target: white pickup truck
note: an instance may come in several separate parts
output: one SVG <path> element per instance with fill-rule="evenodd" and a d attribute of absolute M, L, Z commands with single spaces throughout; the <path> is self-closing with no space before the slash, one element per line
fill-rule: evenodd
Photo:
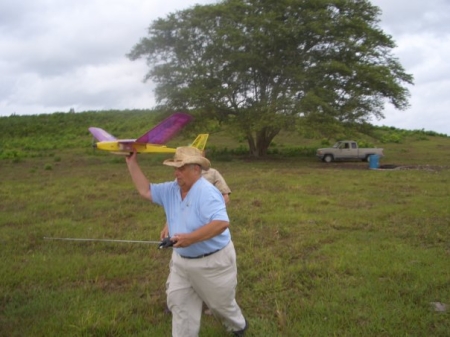
<path fill-rule="evenodd" d="M 336 143 L 333 147 L 329 148 L 321 148 L 317 150 L 316 156 L 323 161 L 327 163 L 334 161 L 341 160 L 341 161 L 348 160 L 356 160 L 369 161 L 369 157 L 372 155 L 384 156 L 382 148 L 359 148 L 357 143 L 354 141 L 344 140 Z"/>

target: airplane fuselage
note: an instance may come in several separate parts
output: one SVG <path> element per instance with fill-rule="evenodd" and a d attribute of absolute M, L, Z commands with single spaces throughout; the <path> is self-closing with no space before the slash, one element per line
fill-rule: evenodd
<path fill-rule="evenodd" d="M 175 153 L 176 149 L 174 148 L 169 148 L 163 145 L 153 144 L 140 143 L 136 143 L 135 140 L 129 139 L 131 140 L 109 141 L 102 141 L 96 143 L 96 147 L 101 150 L 108 151 L 116 153 L 120 153 L 127 154 L 131 152 L 135 151 L 139 153 Z"/>

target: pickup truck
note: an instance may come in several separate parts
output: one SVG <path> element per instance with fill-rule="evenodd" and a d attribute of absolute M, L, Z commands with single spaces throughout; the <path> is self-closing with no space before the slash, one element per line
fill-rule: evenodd
<path fill-rule="evenodd" d="M 343 140 L 345 141 L 340 141 L 335 144 L 330 148 L 321 148 L 317 150 L 316 155 L 318 158 L 327 163 L 334 161 L 341 160 L 341 161 L 348 160 L 356 160 L 369 161 L 369 157 L 372 155 L 378 155 L 382 158 L 384 156 L 382 148 L 359 148 L 357 143 L 355 141 Z"/>

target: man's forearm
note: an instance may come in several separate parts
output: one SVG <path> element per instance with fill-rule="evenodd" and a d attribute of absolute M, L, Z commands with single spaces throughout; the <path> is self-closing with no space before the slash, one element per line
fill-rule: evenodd
<path fill-rule="evenodd" d="M 177 247 L 187 247 L 195 243 L 207 240 L 212 238 L 220 234 L 228 228 L 230 222 L 224 221 L 215 220 L 190 233 L 180 234 L 175 234 L 171 239 L 176 242 L 174 246 Z"/>
<path fill-rule="evenodd" d="M 191 233 L 192 234 L 195 241 L 196 242 L 204 241 L 212 238 L 220 234 L 228 228 L 229 222 L 223 221 L 215 220 Z"/>
<path fill-rule="evenodd" d="M 150 185 L 149 181 L 145 176 L 139 166 L 136 162 L 127 162 L 127 165 L 134 184 L 137 190 L 142 197 L 149 199 L 151 199 L 150 190 Z"/>

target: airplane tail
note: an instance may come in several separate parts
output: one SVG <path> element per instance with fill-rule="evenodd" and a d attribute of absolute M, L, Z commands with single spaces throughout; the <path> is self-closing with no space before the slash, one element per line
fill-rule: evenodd
<path fill-rule="evenodd" d="M 190 146 L 198 149 L 201 151 L 203 151 L 206 145 L 209 135 L 210 134 L 199 134 L 191 144 Z"/>

